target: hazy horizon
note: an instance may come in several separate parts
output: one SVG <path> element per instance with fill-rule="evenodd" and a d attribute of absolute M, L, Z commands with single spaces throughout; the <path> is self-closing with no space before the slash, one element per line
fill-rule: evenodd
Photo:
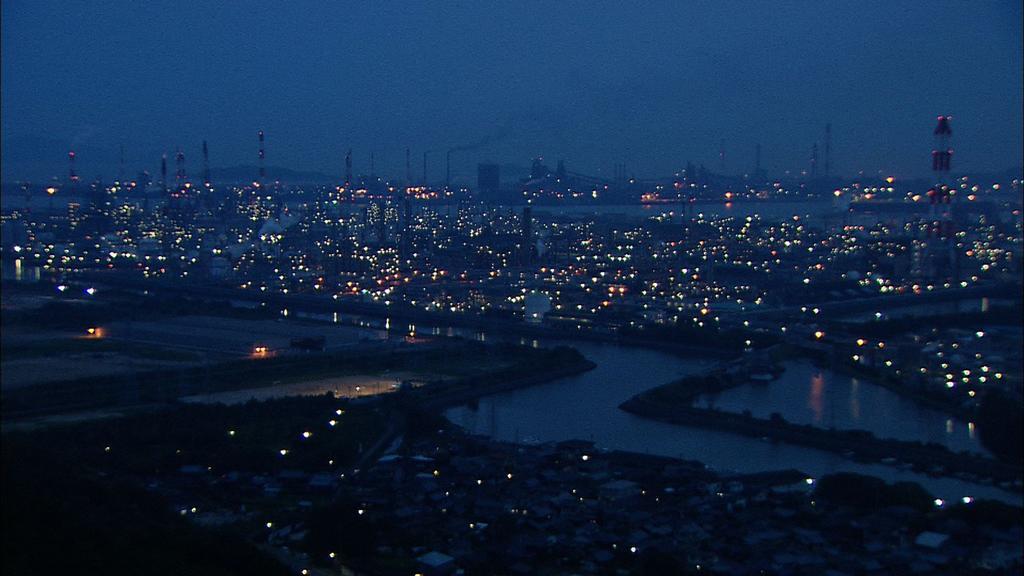
<path fill-rule="evenodd" d="M 824 127 L 832 123 L 832 174 L 880 173 L 909 178 L 927 176 L 935 115 L 954 116 L 954 172 L 1001 172 L 1021 166 L 1022 149 L 1021 3 L 873 2 L 824 7 L 811 2 L 660 4 L 579 4 L 331 5 L 319 11 L 267 2 L 250 9 L 188 2 L 96 7 L 87 3 L 3 3 L 2 117 L 3 179 L 37 179 L 66 174 L 66 149 L 75 147 L 81 176 L 115 176 L 122 144 L 128 173 L 158 170 L 160 154 L 184 150 L 190 174 L 198 172 L 201 142 L 208 140 L 213 167 L 255 164 L 257 129 L 267 133 L 267 165 L 340 175 L 345 150 L 352 148 L 357 172 L 366 172 L 373 151 L 378 174 L 405 176 L 405 148 L 411 148 L 413 175 L 421 176 L 423 151 L 429 151 L 432 180 L 443 176 L 445 151 L 453 147 L 453 174 L 474 178 L 476 162 L 528 165 L 531 158 L 564 159 L 570 170 L 609 177 L 619 162 L 641 177 L 666 176 L 692 162 L 720 170 L 719 145 L 723 145 L 727 175 L 752 171 L 756 143 L 762 145 L 762 166 L 773 173 L 808 169 L 813 144 L 819 143 L 819 175 L 824 170 Z"/>

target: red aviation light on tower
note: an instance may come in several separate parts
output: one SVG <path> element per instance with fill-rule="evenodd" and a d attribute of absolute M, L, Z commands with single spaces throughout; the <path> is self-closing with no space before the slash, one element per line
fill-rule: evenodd
<path fill-rule="evenodd" d="M 72 150 L 68 152 L 69 166 L 69 179 L 73 182 L 77 182 L 79 179 L 75 167 L 76 152 Z"/>
<path fill-rule="evenodd" d="M 203 139 L 202 144 L 203 166 L 203 178 L 204 186 L 208 188 L 211 186 L 210 168 L 207 141 Z"/>
<path fill-rule="evenodd" d="M 258 169 L 259 181 L 261 186 L 265 179 L 265 164 L 264 131 L 260 130 L 259 129 L 258 134 L 259 147 L 258 152 L 258 162 L 259 164 Z"/>

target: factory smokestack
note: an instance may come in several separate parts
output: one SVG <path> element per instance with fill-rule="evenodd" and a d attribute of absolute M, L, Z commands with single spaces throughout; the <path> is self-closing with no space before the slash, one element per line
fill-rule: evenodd
<path fill-rule="evenodd" d="M 952 134 L 950 123 L 952 117 L 946 116 L 939 116 L 937 125 L 934 131 L 936 142 L 936 148 L 932 151 L 933 165 L 933 169 L 942 179 L 949 172 L 953 151 L 949 147 L 949 140 Z"/>
<path fill-rule="evenodd" d="M 826 177 L 830 177 L 831 161 L 831 124 L 827 123 L 825 129 L 825 155 L 824 174 Z"/>
<path fill-rule="evenodd" d="M 264 133 L 261 129 L 258 133 L 259 148 L 258 151 L 259 177 L 259 182 L 262 186 L 265 178 L 265 158 L 264 137 Z"/>
<path fill-rule="evenodd" d="M 168 191 L 167 190 L 167 157 L 166 153 L 162 154 L 161 161 L 161 176 L 160 185 L 164 192 Z"/>
<path fill-rule="evenodd" d="M 953 151 L 950 146 L 951 133 L 951 116 L 938 116 L 936 128 L 934 129 L 935 147 L 932 152 L 932 166 L 936 179 L 936 185 L 928 194 L 931 201 L 929 237 L 940 239 L 948 252 L 946 259 L 949 269 L 950 275 L 955 281 L 959 281 L 959 253 L 957 246 L 954 216 L 955 187 L 948 184 Z M 937 254 L 928 256 L 932 263 L 942 260 Z M 934 250 L 940 247 L 931 242 L 928 246 Z M 933 274 L 939 270 L 931 270 Z"/>
<path fill-rule="evenodd" d="M 184 154 L 179 148 L 176 153 L 176 186 L 180 189 L 184 186 L 185 178 L 185 159 Z"/>
<path fill-rule="evenodd" d="M 351 185 L 352 181 L 352 151 L 350 148 L 347 152 L 345 159 L 345 186 L 347 187 Z"/>
<path fill-rule="evenodd" d="M 75 164 L 76 155 L 75 151 L 72 150 L 68 152 L 69 168 L 69 180 L 73 188 L 75 188 L 79 179 L 76 169 Z"/>
<path fill-rule="evenodd" d="M 203 175 L 204 183 L 208 188 L 211 184 L 211 181 L 209 159 L 207 141 L 203 140 L 202 144 L 203 166 Z"/>

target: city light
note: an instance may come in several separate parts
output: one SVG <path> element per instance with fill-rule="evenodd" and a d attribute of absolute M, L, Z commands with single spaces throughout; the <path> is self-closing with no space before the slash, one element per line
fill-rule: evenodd
<path fill-rule="evenodd" d="M 898 18 L 872 3 L 794 11 L 788 7 L 619 4 L 432 8 L 279 4 L 274 11 L 177 9 L 168 19 L 151 11 L 69 3 L 56 10 L 21 2 L 4 13 L 4 160 L 0 240 L 3 286 L 4 502 L 15 517 L 3 540 L 15 573 L 58 573 L 104 566 L 188 574 L 246 568 L 295 574 L 684 573 L 1014 573 L 1022 567 L 1021 464 L 1024 232 L 1019 129 L 1022 57 L 1004 6 L 900 3 Z"/>

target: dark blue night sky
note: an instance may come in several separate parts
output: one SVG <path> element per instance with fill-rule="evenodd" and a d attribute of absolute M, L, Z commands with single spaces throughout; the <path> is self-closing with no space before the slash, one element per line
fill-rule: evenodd
<path fill-rule="evenodd" d="M 756 142 L 763 144 L 763 165 L 775 172 L 806 169 L 813 142 L 822 140 L 825 123 L 832 122 L 835 172 L 927 175 L 935 115 L 953 114 L 957 170 L 1000 171 L 1020 165 L 1022 150 L 1021 2 L 498 2 L 420 3 L 406 2 L 94 2 L 4 0 L 2 8 L 2 122 L 4 179 L 39 178 L 64 172 L 64 151 L 76 146 L 83 176 L 114 175 L 121 143 L 131 170 L 156 170 L 160 153 L 180 147 L 197 160 L 202 139 L 208 139 L 214 167 L 255 163 L 257 129 L 267 132 L 268 164 L 340 174 L 344 149 L 353 147 L 357 168 L 365 171 L 370 151 L 375 151 L 379 173 L 403 174 L 407 145 L 419 163 L 423 150 L 432 151 L 438 178 L 445 149 L 467 147 L 452 158 L 455 174 L 468 180 L 479 160 L 526 164 L 532 156 L 562 159 L 575 171 L 609 174 L 620 161 L 641 176 L 663 176 L 693 160 L 717 169 L 719 142 L 724 141 L 727 173 L 750 171 Z"/>

